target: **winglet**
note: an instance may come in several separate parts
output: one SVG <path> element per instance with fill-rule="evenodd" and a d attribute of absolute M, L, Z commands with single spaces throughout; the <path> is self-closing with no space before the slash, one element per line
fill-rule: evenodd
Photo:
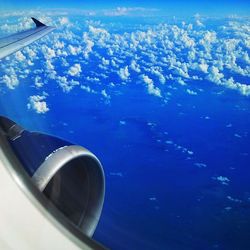
<path fill-rule="evenodd" d="M 36 27 L 41 27 L 46 26 L 46 25 L 36 19 L 32 17 L 32 19 L 36 25 Z"/>

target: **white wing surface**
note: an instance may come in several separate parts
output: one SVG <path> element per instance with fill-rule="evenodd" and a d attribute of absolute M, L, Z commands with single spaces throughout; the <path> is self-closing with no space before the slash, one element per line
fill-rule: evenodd
<path fill-rule="evenodd" d="M 36 19 L 32 17 L 32 19 L 36 25 L 36 28 L 21 32 L 8 36 L 9 37 L 0 38 L 0 60 L 9 55 L 32 43 L 37 40 L 49 33 L 55 29 L 55 27 L 53 27 L 47 26 Z"/>

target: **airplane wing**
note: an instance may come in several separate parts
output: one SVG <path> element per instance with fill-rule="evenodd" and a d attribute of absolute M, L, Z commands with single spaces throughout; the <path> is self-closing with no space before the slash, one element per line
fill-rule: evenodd
<path fill-rule="evenodd" d="M 32 17 L 32 19 L 36 25 L 36 28 L 21 32 L 8 36 L 9 37 L 0 38 L 0 60 L 9 55 L 32 43 L 37 40 L 49 33 L 55 29 L 55 27 L 47 26 L 36 19 Z"/>

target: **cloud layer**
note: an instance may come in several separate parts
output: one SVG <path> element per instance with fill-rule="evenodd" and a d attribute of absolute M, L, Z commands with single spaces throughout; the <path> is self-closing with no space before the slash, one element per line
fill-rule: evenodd
<path fill-rule="evenodd" d="M 231 19 L 215 20 L 202 18 L 198 15 L 189 23 L 179 21 L 165 22 L 143 26 L 139 23 L 129 25 L 89 20 L 83 21 L 79 18 L 68 17 L 60 15 L 53 19 L 49 17 L 41 16 L 41 20 L 49 24 L 58 26 L 57 30 L 49 36 L 10 57 L 0 67 L 0 83 L 12 90 L 18 87 L 24 79 L 28 79 L 40 92 L 41 98 L 31 98 L 28 107 L 41 113 L 47 112 L 48 108 L 44 103 L 46 98 L 41 94 L 48 82 L 53 82 L 66 93 L 71 92 L 76 86 L 92 94 L 99 94 L 101 98 L 112 99 L 109 89 L 113 89 L 122 84 L 142 84 L 146 92 L 150 95 L 160 98 L 165 102 L 170 98 L 170 89 L 180 85 L 186 93 L 193 96 L 198 95 L 200 91 L 196 85 L 202 86 L 206 82 L 220 86 L 221 90 L 230 89 L 235 90 L 245 96 L 250 96 L 250 59 L 249 55 L 250 45 L 250 21 L 246 19 Z M 7 34 L 32 27 L 32 23 L 29 19 L 18 17 L 16 22 L 8 22 L 1 18 L 0 32 Z M 139 8 L 135 9 L 125 8 L 118 8 L 106 14 L 112 16 L 123 16 L 134 11 L 144 11 Z"/>

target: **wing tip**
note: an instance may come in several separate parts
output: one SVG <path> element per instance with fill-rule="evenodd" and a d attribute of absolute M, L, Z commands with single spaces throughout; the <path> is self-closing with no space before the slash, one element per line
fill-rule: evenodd
<path fill-rule="evenodd" d="M 35 18 L 33 17 L 31 17 L 31 18 L 36 25 L 36 27 L 40 27 L 47 26 Z"/>

